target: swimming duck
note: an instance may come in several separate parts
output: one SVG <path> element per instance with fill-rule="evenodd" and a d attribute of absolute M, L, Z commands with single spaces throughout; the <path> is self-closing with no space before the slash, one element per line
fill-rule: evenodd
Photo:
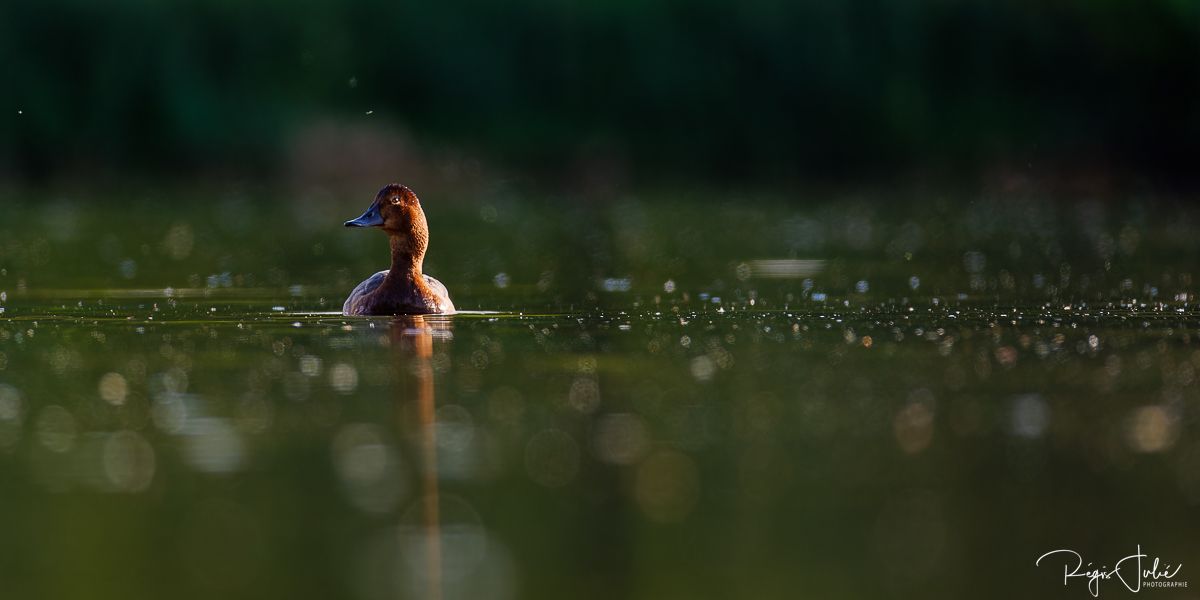
<path fill-rule="evenodd" d="M 456 312 L 444 284 L 422 272 L 423 261 L 428 245 L 429 233 L 426 219 L 419 200 L 412 190 L 400 184 L 389 184 L 379 191 L 374 201 L 364 214 L 355 219 L 345 222 L 345 227 L 380 227 L 388 234 L 391 248 L 391 268 L 373 275 L 356 286 L 344 303 L 343 315 L 450 314 Z"/>

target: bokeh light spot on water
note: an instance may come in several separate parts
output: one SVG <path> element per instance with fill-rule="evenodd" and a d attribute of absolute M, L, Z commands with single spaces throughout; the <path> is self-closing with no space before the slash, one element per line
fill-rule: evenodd
<path fill-rule="evenodd" d="M 661 523 L 673 523 L 682 521 L 688 517 L 697 502 L 700 491 L 700 483 L 698 469 L 693 459 L 684 453 L 674 450 L 660 450 L 649 456 L 638 466 L 635 480 L 634 495 L 638 505 L 648 519 Z"/>
<path fill-rule="evenodd" d="M 171 368 L 164 372 L 158 374 L 151 379 L 151 393 L 156 394 L 181 394 L 187 391 L 189 382 L 187 372 L 180 368 Z"/>
<path fill-rule="evenodd" d="M 193 467 L 200 471 L 217 474 L 234 473 L 242 467 L 245 457 L 245 445 L 239 433 L 226 420 L 213 417 L 189 418 L 183 430 L 184 449 L 184 458 Z"/>
<path fill-rule="evenodd" d="M 630 291 L 632 284 L 632 279 L 625 277 L 610 277 L 602 280 L 600 286 L 603 291 L 610 292 L 617 292 L 621 293 Z"/>
<path fill-rule="evenodd" d="M 481 433 L 474 423 L 471 413 L 463 405 L 447 404 L 437 408 L 433 427 L 437 450 L 439 478 L 455 480 L 471 480 L 477 473 L 480 466 L 480 455 Z"/>
<path fill-rule="evenodd" d="M 987 261 L 985 256 L 982 252 L 976 251 L 969 251 L 964 254 L 963 259 L 963 265 L 967 272 L 971 274 L 978 274 L 983 272 L 986 267 Z"/>
<path fill-rule="evenodd" d="M 480 207 L 479 214 L 480 218 L 486 223 L 491 223 L 495 222 L 498 216 L 498 212 L 496 208 L 489 204 L 485 204 Z"/>
<path fill-rule="evenodd" d="M 137 432 L 129 431 L 119 431 L 106 437 L 103 447 L 103 469 L 108 483 L 114 491 L 133 493 L 145 491 L 150 485 L 154 477 L 156 469 L 156 455 L 152 446 Z"/>
<path fill-rule="evenodd" d="M 121 374 L 114 372 L 110 372 L 103 375 L 100 379 L 98 385 L 98 390 L 101 398 L 110 404 L 119 406 L 125 403 L 128 392 L 128 386 L 125 378 Z"/>
<path fill-rule="evenodd" d="M 713 359 L 706 355 L 702 355 L 693 358 L 690 365 L 690 372 L 695 379 L 700 382 L 706 382 L 712 379 L 716 371 L 716 364 Z"/>
<path fill-rule="evenodd" d="M 488 397 L 487 404 L 488 415 L 494 420 L 507 425 L 517 425 L 525 411 L 524 398 L 520 391 L 510 386 L 500 386 L 491 392 Z"/>
<path fill-rule="evenodd" d="M 1042 437 L 1050 423 L 1050 410 L 1045 400 L 1038 394 L 1025 394 L 1014 398 L 1011 402 L 1010 431 L 1017 436 L 1032 439 Z"/>
<path fill-rule="evenodd" d="M 381 429 L 377 425 L 356 423 L 342 426 L 333 438 L 332 447 L 333 462 L 346 496 L 354 506 L 368 513 L 382 514 L 393 510 L 408 492 L 403 465 L 398 452 L 387 442 Z"/>
<path fill-rule="evenodd" d="M 1163 451 L 1173 446 L 1178 438 L 1179 428 L 1179 418 L 1170 408 L 1159 405 L 1137 407 L 1132 413 L 1127 424 L 1127 436 L 1130 447 L 1137 452 L 1150 453 Z"/>
<path fill-rule="evenodd" d="M 194 235 L 191 226 L 185 223 L 181 223 L 172 226 L 168 231 L 164 239 L 162 244 L 168 256 L 174 260 L 178 261 L 187 258 L 191 253 L 194 241 Z"/>
<path fill-rule="evenodd" d="M 270 429 L 275 417 L 275 412 L 272 403 L 255 392 L 246 392 L 235 407 L 235 417 L 238 428 L 248 433 L 257 434 L 265 432 Z"/>
<path fill-rule="evenodd" d="M 591 414 L 597 409 L 600 403 L 600 391 L 598 382 L 594 376 L 587 375 L 574 378 L 568 396 L 568 405 L 576 411 L 582 414 Z"/>
<path fill-rule="evenodd" d="M 903 451 L 908 454 L 917 454 L 923 451 L 931 444 L 934 434 L 934 403 L 932 394 L 928 389 L 922 388 L 910 394 L 908 401 L 898 412 L 893 419 L 893 431 L 898 444 Z"/>
<path fill-rule="evenodd" d="M 303 355 L 299 361 L 299 369 L 301 373 L 308 377 L 313 378 L 317 377 L 321 374 L 323 362 L 320 357 L 312 355 Z"/>
<path fill-rule="evenodd" d="M 357 389 L 359 381 L 359 375 L 357 370 L 353 365 L 346 363 L 337 363 L 329 370 L 329 379 L 331 387 L 339 394 L 347 395 L 352 393 Z"/>
<path fill-rule="evenodd" d="M 627 465 L 636 462 L 646 451 L 649 445 L 649 433 L 644 420 L 636 414 L 628 413 L 606 414 L 598 419 L 593 436 L 593 446 L 596 456 L 602 461 L 619 465 Z"/>
<path fill-rule="evenodd" d="M 71 372 L 79 370 L 83 361 L 81 353 L 76 349 L 63 346 L 57 346 L 49 353 L 48 362 L 50 367 L 57 375 L 64 375 Z M 33 332 L 31 330 L 26 332 L 26 336 L 32 336 Z"/>
<path fill-rule="evenodd" d="M 514 597 L 516 586 L 516 573 L 512 555 L 504 543 L 488 531 L 477 511 L 463 497 L 442 494 L 437 497 L 421 497 L 413 500 L 400 518 L 398 527 L 384 530 L 366 550 L 360 563 L 360 587 L 363 597 L 368 599 L 493 598 L 504 600 Z M 431 513 L 437 516 L 436 521 L 430 518 Z"/>
<path fill-rule="evenodd" d="M 822 272 L 826 266 L 826 261 L 817 259 L 764 259 L 750 261 L 745 272 L 747 279 L 751 276 L 764 279 L 793 279 L 806 278 Z M 803 289 L 812 289 L 812 279 L 804 279 Z"/>
<path fill-rule="evenodd" d="M 41 444 L 46 448 L 54 452 L 63 453 L 69 451 L 74 445 L 78 433 L 75 417 L 65 408 L 58 405 L 51 405 L 43 408 L 38 415 L 36 425 L 36 435 Z"/>
<path fill-rule="evenodd" d="M 424 497 L 413 503 L 401 518 L 402 534 L 409 542 L 410 556 L 419 557 L 423 552 L 415 551 L 417 547 L 428 549 L 428 507 L 431 500 L 437 504 L 437 525 L 440 536 L 441 560 L 440 576 L 451 582 L 460 581 L 472 575 L 489 552 L 489 539 L 478 512 L 462 497 L 451 495 L 443 495 L 437 498 Z M 423 574 L 427 576 L 432 573 L 427 569 L 417 570 L 427 565 L 428 560 L 417 560 L 409 565 L 414 568 L 409 575 Z"/>
<path fill-rule="evenodd" d="M 20 392 L 13 386 L 6 384 L 0 383 L 0 449 L 11 451 L 21 439 L 22 432 L 23 408 Z"/>
<path fill-rule="evenodd" d="M 132 279 L 136 276 L 138 267 L 136 262 L 132 259 L 125 259 L 120 262 L 119 267 L 120 275 L 125 279 Z"/>
<path fill-rule="evenodd" d="M 1016 363 L 1019 355 L 1017 349 L 1011 346 L 1006 345 L 998 348 L 993 352 L 997 363 L 1003 367 L 1008 368 L 1013 367 Z"/>
<path fill-rule="evenodd" d="M 576 478 L 580 464 L 580 454 L 579 447 L 574 438 L 564 431 L 556 429 L 546 429 L 532 436 L 526 444 L 524 456 L 526 470 L 532 480 L 541 485 L 552 488 L 565 486 Z"/>
<path fill-rule="evenodd" d="M 580 374 L 590 375 L 595 373 L 598 367 L 598 363 L 595 356 L 588 355 L 579 358 L 577 362 L 577 369 Z"/>
<path fill-rule="evenodd" d="M 158 396 L 154 399 L 151 409 L 151 418 L 156 427 L 163 432 L 171 434 L 179 433 L 187 422 L 188 414 L 188 409 L 185 403 L 185 395 L 173 393 L 166 393 Z"/>
<path fill-rule="evenodd" d="M 311 391 L 311 386 L 308 377 L 299 372 L 289 372 L 284 375 L 281 382 L 285 397 L 295 402 L 302 402 L 308 399 Z"/>
<path fill-rule="evenodd" d="M 477 350 L 472 353 L 471 360 L 471 365 L 477 370 L 484 370 L 490 365 L 490 357 L 486 351 L 482 350 Z"/>

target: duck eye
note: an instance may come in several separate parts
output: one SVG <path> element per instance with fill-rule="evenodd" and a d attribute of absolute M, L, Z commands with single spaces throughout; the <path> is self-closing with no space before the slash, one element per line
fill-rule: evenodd
<path fill-rule="evenodd" d="M 392 205 L 399 205 L 401 202 L 401 198 L 397 197 L 393 197 L 390 201 Z"/>

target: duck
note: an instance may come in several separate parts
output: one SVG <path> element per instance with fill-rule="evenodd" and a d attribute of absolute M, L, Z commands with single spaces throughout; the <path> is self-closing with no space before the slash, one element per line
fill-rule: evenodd
<path fill-rule="evenodd" d="M 423 263 L 429 240 L 428 224 L 419 199 L 411 189 L 398 183 L 391 183 L 380 189 L 372 203 L 362 215 L 343 224 L 347 227 L 378 227 L 388 234 L 391 248 L 391 269 L 377 272 L 356 286 L 343 304 L 343 314 L 349 316 L 374 315 L 403 315 L 452 314 L 456 312 L 445 285 L 423 272 Z"/>

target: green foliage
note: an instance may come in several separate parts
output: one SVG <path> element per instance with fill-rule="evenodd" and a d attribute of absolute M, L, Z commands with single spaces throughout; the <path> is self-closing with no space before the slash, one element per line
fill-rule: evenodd
<path fill-rule="evenodd" d="M 726 3 L 714 0 L 650 2 L 540 1 L 515 4 L 472 0 L 444 3 L 315 0 L 310 2 L 197 0 L 181 2 L 51 0 L 0 5 L 0 68 L 6 79 L 0 126 L 0 169 L 35 176 L 84 165 L 142 170 L 207 167 L 270 168 L 277 165 L 291 132 L 318 117 L 361 119 L 370 110 L 378 120 L 399 122 L 429 142 L 467 147 L 517 166 L 556 167 L 598 157 L 637 165 L 644 173 L 781 176 L 853 173 L 865 167 L 979 166 L 994 162 L 1069 157 L 1088 163 L 1183 171 L 1200 138 L 1200 12 L 1192 2 L 906 2 L 879 0 Z"/>

